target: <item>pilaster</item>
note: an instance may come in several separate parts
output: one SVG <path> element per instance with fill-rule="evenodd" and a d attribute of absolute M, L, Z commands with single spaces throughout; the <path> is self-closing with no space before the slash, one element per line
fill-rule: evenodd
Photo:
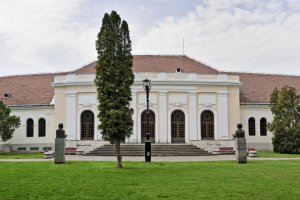
<path fill-rule="evenodd" d="M 168 109 L 167 102 L 167 92 L 160 92 L 159 95 L 159 129 L 159 133 L 158 141 L 156 142 L 163 143 L 167 143 L 168 139 L 168 135 L 167 126 L 168 122 L 167 121 L 167 107 Z M 170 142 L 170 139 L 169 140 Z"/>
<path fill-rule="evenodd" d="M 218 95 L 218 114 L 219 118 L 218 121 L 219 129 L 218 127 L 219 133 L 218 138 L 215 139 L 228 139 L 228 102 L 228 92 L 219 92 Z"/>
<path fill-rule="evenodd" d="M 189 95 L 189 129 L 189 140 L 187 138 L 186 141 L 192 140 L 197 140 L 197 123 L 197 99 L 196 92 L 190 92 Z"/>
<path fill-rule="evenodd" d="M 67 140 L 79 140 L 81 139 L 77 137 L 76 126 L 76 105 L 76 92 L 67 92 L 66 95 L 66 123 L 65 127 L 67 136 Z"/>

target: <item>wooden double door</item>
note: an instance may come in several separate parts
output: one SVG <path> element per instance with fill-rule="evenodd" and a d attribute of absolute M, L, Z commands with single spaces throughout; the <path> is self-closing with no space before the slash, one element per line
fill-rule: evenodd
<path fill-rule="evenodd" d="M 88 109 L 81 114 L 81 140 L 94 140 L 94 125 L 95 127 L 94 120 L 94 113 Z"/>
<path fill-rule="evenodd" d="M 171 115 L 171 143 L 185 143 L 185 117 L 184 113 L 180 110 L 175 110 Z"/>
<path fill-rule="evenodd" d="M 213 140 L 214 138 L 214 115 L 211 111 L 207 110 L 206 110 L 202 112 L 201 117 L 201 139 L 204 140 Z"/>
<path fill-rule="evenodd" d="M 151 110 L 149 110 L 149 125 L 150 141 L 153 143 L 155 143 L 155 113 Z M 147 112 L 146 110 L 142 112 L 141 119 L 141 141 L 143 144 L 146 140 L 147 126 Z"/>

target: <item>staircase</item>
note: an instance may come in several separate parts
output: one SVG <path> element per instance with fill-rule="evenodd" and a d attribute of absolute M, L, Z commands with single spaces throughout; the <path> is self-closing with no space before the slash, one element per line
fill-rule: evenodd
<path fill-rule="evenodd" d="M 204 150 L 193 145 L 187 144 L 152 144 L 151 146 L 151 150 L 152 156 L 204 156 L 213 155 Z M 143 144 L 121 144 L 121 151 L 123 156 L 144 156 L 145 154 L 145 145 Z M 114 156 L 116 155 L 115 151 L 115 147 L 114 145 L 110 145 L 108 144 L 95 149 L 85 155 L 90 156 Z"/>

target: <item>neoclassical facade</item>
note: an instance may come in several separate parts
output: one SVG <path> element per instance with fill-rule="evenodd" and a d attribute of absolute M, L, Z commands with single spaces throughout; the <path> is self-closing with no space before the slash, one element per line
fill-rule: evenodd
<path fill-rule="evenodd" d="M 286 84 L 299 88 L 300 77 L 279 75 L 247 73 L 222 72 L 186 56 L 145 56 L 134 56 L 133 69 L 135 79 L 132 89 L 132 99 L 131 106 L 134 111 L 133 118 L 134 122 L 133 133 L 130 138 L 126 138 L 126 143 L 141 143 L 145 142 L 146 124 L 146 97 L 142 82 L 146 78 L 151 80 L 150 103 L 150 133 L 152 142 L 157 144 L 188 143 L 193 144 L 210 151 L 220 146 L 233 146 L 233 137 L 238 123 L 242 123 L 246 134 L 248 147 L 254 147 L 258 149 L 272 149 L 271 143 L 272 133 L 267 131 L 266 126 L 272 119 L 272 114 L 269 107 L 268 98 L 274 88 Z M 105 144 L 97 127 L 99 123 L 97 116 L 97 96 L 94 82 L 96 61 L 73 71 L 55 74 L 46 74 L 0 77 L 0 93 L 3 101 L 11 107 L 14 114 L 21 117 L 21 126 L 14 134 L 13 139 L 0 145 L 0 150 L 21 150 L 34 151 L 53 148 L 56 128 L 59 123 L 63 123 L 67 134 L 67 145 L 87 152 Z"/>

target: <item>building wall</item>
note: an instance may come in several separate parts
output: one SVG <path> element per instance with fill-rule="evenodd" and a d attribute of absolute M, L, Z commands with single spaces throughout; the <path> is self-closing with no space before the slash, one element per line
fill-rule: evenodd
<path fill-rule="evenodd" d="M 74 86 L 70 86 L 60 87 L 55 87 L 55 120 L 57 124 L 63 123 L 66 131 L 68 141 L 77 141 L 81 140 L 80 129 L 80 117 L 82 113 L 86 110 L 91 110 L 94 114 L 95 123 L 94 132 L 95 132 L 94 136 L 94 140 L 102 140 L 100 133 L 97 128 L 99 122 L 97 118 L 98 113 L 97 104 L 97 97 L 96 90 L 95 86 L 86 85 L 80 86 Z M 73 142 L 69 144 L 77 144 Z"/>
<path fill-rule="evenodd" d="M 56 128 L 54 121 L 54 106 L 29 106 L 27 107 L 12 107 L 11 110 L 12 110 L 11 115 L 15 115 L 20 117 L 21 123 L 20 127 L 14 132 L 12 139 L 0 145 L 0 151 L 7 151 L 11 150 L 16 151 L 21 147 L 25 147 L 26 151 L 30 151 L 30 148 L 35 147 L 39 149 L 34 151 L 43 151 L 43 147 L 49 147 L 54 148 L 55 132 Z M 45 137 L 38 137 L 38 122 L 40 118 L 44 118 L 46 121 L 46 133 Z M 27 137 L 26 132 L 27 125 L 27 121 L 30 117 L 34 122 L 34 130 L 33 137 Z"/>
<path fill-rule="evenodd" d="M 237 124 L 241 122 L 241 115 L 240 100 L 239 96 L 240 98 L 239 88 L 237 87 L 233 87 L 229 88 L 229 107 L 228 105 L 229 112 L 228 116 L 229 120 L 229 128 L 228 139 L 232 138 L 232 135 L 236 133 L 235 132 L 237 128 Z"/>
<path fill-rule="evenodd" d="M 267 135 L 265 136 L 261 136 L 260 131 L 260 119 L 264 117 L 267 121 L 267 123 L 271 122 L 273 118 L 272 115 L 270 108 L 268 105 L 241 105 L 241 122 L 243 126 L 243 130 L 245 130 L 245 134 L 247 143 L 247 147 L 253 147 L 257 149 L 267 150 L 271 150 L 273 149 L 272 140 L 273 135 L 271 132 L 267 131 Z M 248 121 L 252 116 L 255 120 L 255 136 L 249 136 L 249 128 Z"/>
<path fill-rule="evenodd" d="M 271 139 L 272 135 L 269 131 L 266 136 L 260 136 L 260 118 L 265 117 L 269 123 L 272 119 L 272 115 L 268 106 L 262 105 L 240 105 L 239 92 L 239 86 L 238 78 L 225 75 L 202 75 L 178 73 L 168 74 L 164 73 L 154 74 L 136 74 L 135 84 L 132 87 L 132 99 L 131 106 L 134 110 L 133 118 L 134 122 L 133 133 L 131 137 L 126 140 L 127 143 L 141 143 L 141 113 L 146 110 L 146 96 L 141 82 L 145 78 L 152 78 L 152 86 L 150 94 L 150 103 L 149 107 L 155 114 L 155 143 L 171 143 L 171 116 L 174 111 L 181 110 L 185 116 L 185 142 L 214 148 L 221 144 L 232 144 L 232 136 L 235 132 L 237 124 L 241 122 L 245 130 L 248 147 L 254 147 L 258 149 L 272 149 Z M 66 76 L 56 77 L 54 85 L 55 90 L 54 97 L 54 106 L 43 107 L 31 106 L 16 107 L 12 109 L 13 114 L 21 117 L 21 127 L 16 131 L 12 140 L 6 143 L 6 146 L 13 146 L 15 151 L 18 147 L 25 147 L 28 149 L 31 147 L 54 147 L 55 131 L 59 123 L 63 123 L 67 136 L 67 146 L 82 148 L 85 152 L 99 144 L 103 145 L 105 143 L 102 139 L 101 133 L 97 128 L 100 122 L 98 120 L 97 97 L 96 88 L 93 82 L 94 75 L 78 75 L 70 74 Z M 81 114 L 86 110 L 91 110 L 94 114 L 94 138 L 91 142 L 81 140 L 81 133 L 80 120 Z M 201 113 L 206 110 L 210 110 L 214 115 L 214 141 L 206 141 L 201 139 Z M 31 117 L 34 121 L 34 137 L 30 138 L 26 138 L 26 120 Z M 46 119 L 46 137 L 38 137 L 38 120 L 42 117 Z M 248 119 L 254 116 L 256 123 L 256 136 L 249 136 L 248 129 Z"/>
<path fill-rule="evenodd" d="M 55 88 L 54 95 L 54 101 L 55 105 L 54 110 L 55 122 L 55 126 L 58 126 L 59 123 L 61 123 L 65 126 L 63 127 L 66 128 L 66 113 L 67 115 L 66 108 L 66 92 L 64 87 L 60 88 Z"/>
<path fill-rule="evenodd" d="M 134 120 L 133 135 L 125 142 L 132 143 L 137 143 L 141 142 L 141 114 L 146 108 L 146 96 L 142 84 L 143 78 L 151 78 L 152 84 L 150 95 L 150 103 L 149 107 L 155 114 L 155 143 L 171 143 L 171 115 L 176 110 L 181 110 L 185 116 L 185 142 L 196 141 L 201 140 L 201 126 L 200 118 L 202 111 L 209 110 L 214 113 L 214 124 L 215 140 L 223 140 L 232 139 L 233 130 L 236 130 L 236 124 L 240 121 L 239 100 L 239 84 L 238 79 L 230 77 L 226 75 L 202 75 L 179 73 L 172 73 L 168 74 L 164 73 L 138 73 L 132 88 L 132 99 L 131 106 L 134 110 L 133 119 Z M 80 124 L 80 117 L 82 112 L 86 110 L 91 110 L 95 116 L 95 141 L 102 141 L 101 133 L 96 128 L 99 123 L 97 119 L 97 102 L 96 89 L 93 82 L 94 75 L 78 75 L 70 74 L 66 76 L 56 77 L 55 88 L 55 108 L 56 124 L 61 123 L 65 124 L 68 141 L 81 141 Z M 76 143 L 72 142 L 73 146 Z"/>

